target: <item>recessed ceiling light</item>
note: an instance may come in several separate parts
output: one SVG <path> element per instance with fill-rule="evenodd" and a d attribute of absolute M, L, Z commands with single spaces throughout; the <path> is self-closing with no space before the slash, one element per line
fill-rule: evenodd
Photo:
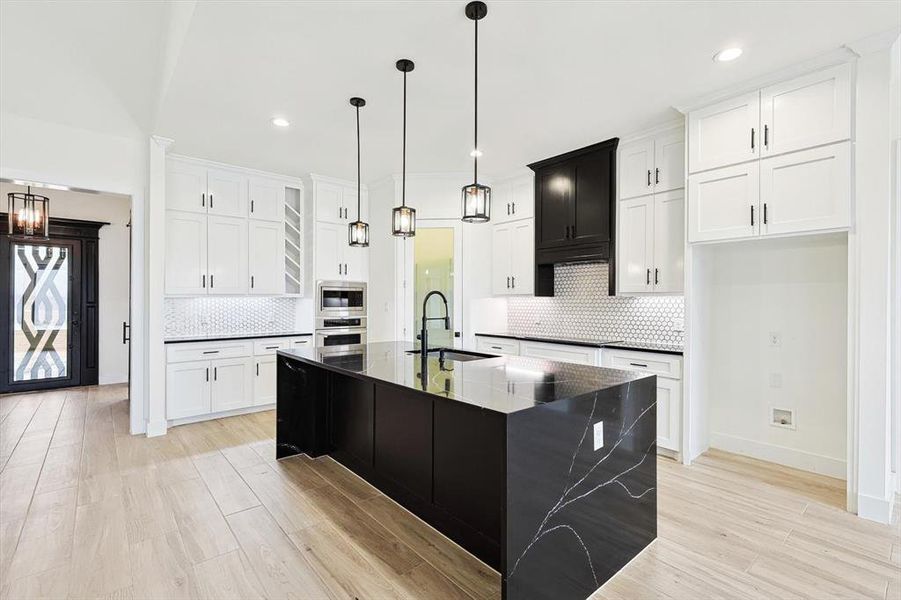
<path fill-rule="evenodd" d="M 471 158 L 472 157 L 476 157 L 477 158 L 482 156 L 482 152 L 481 151 L 477 149 L 473 149 L 470 153 Z"/>
<path fill-rule="evenodd" d="M 719 62 L 727 62 L 732 61 L 736 59 L 742 55 L 742 49 L 737 47 L 733 47 L 722 50 L 714 55 L 714 61 Z"/>
<path fill-rule="evenodd" d="M 288 127 L 291 124 L 288 120 L 282 117 L 274 117 L 271 121 L 273 125 L 282 128 Z"/>

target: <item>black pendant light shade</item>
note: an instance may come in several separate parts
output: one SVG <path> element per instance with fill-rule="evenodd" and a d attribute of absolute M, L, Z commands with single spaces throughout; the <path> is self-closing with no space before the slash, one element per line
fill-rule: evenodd
<path fill-rule="evenodd" d="M 465 15 L 474 22 L 475 33 L 474 108 L 474 144 L 473 148 L 474 168 L 474 179 L 473 183 L 462 188 L 462 221 L 467 222 L 482 223 L 490 220 L 490 200 L 491 192 L 490 187 L 478 183 L 477 177 L 478 171 L 478 97 L 478 22 L 487 15 L 487 5 L 479 0 L 467 4 L 465 8 Z"/>
<path fill-rule="evenodd" d="M 392 232 L 394 236 L 403 237 L 411 237 L 415 235 L 416 223 L 416 210 L 405 205 L 405 166 L 406 132 L 406 83 L 407 73 L 411 72 L 414 68 L 414 62 L 408 59 L 401 59 L 396 62 L 396 68 L 403 73 L 404 82 L 403 91 L 403 151 L 402 174 L 402 202 L 400 206 L 394 208 L 392 212 Z"/>
<path fill-rule="evenodd" d="M 17 192 L 8 192 L 8 234 L 22 236 L 49 239 L 49 197 L 33 194 L 29 185 L 25 193 Z"/>
<path fill-rule="evenodd" d="M 365 247 L 369 246 L 369 224 L 361 221 L 360 211 L 361 201 L 361 182 L 360 159 L 360 138 L 359 109 L 367 104 L 363 98 L 355 97 L 350 99 L 350 104 L 355 107 L 356 113 L 357 155 L 357 166 L 358 170 L 357 185 L 357 220 L 348 225 L 349 245 L 353 247 Z"/>

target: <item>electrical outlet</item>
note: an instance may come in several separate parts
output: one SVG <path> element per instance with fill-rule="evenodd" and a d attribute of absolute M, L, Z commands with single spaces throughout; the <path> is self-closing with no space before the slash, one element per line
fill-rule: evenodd
<path fill-rule="evenodd" d="M 782 338 L 780 332 L 770 332 L 768 337 L 770 347 L 780 347 Z"/>
<path fill-rule="evenodd" d="M 675 318 L 671 320 L 671 329 L 674 331 L 684 331 L 685 325 L 684 318 Z"/>
<path fill-rule="evenodd" d="M 594 450 L 596 451 L 602 448 L 604 444 L 603 425 L 603 421 L 600 421 L 594 424 L 593 432 L 594 444 Z"/>

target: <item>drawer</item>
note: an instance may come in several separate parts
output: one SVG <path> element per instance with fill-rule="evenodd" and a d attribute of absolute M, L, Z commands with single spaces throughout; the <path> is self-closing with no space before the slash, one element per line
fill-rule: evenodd
<path fill-rule="evenodd" d="M 254 356 L 260 356 L 273 355 L 279 350 L 291 348 L 291 342 L 290 338 L 271 338 L 269 339 L 259 339 L 253 341 L 253 352 Z"/>
<path fill-rule="evenodd" d="M 291 339 L 290 348 L 311 347 L 313 340 L 313 336 L 305 336 Z"/>
<path fill-rule="evenodd" d="M 682 365 L 681 357 L 647 352 L 604 348 L 602 352 L 602 365 L 607 367 L 651 373 L 663 377 L 678 379 L 682 379 Z"/>
<path fill-rule="evenodd" d="M 173 344 L 167 345 L 167 363 L 177 363 L 190 361 L 245 357 L 251 356 L 253 349 L 251 341 L 247 340 L 236 340 L 232 341 L 225 341 Z"/>
<path fill-rule="evenodd" d="M 588 347 L 536 342 L 522 341 L 520 345 L 520 355 L 523 356 L 572 363 L 596 366 L 600 366 L 600 349 Z"/>
<path fill-rule="evenodd" d="M 519 355 L 520 351 L 520 341 L 512 339 L 477 336 L 476 339 L 477 350 L 481 352 L 492 354 Z"/>

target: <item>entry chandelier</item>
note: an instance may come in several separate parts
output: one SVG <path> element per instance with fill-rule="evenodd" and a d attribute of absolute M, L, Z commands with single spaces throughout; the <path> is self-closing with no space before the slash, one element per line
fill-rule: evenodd
<path fill-rule="evenodd" d="M 353 247 L 365 247 L 369 246 L 369 224 L 362 221 L 360 208 L 361 202 L 361 181 L 360 158 L 360 130 L 359 111 L 361 107 L 365 106 L 366 102 L 363 98 L 355 97 L 350 99 L 350 104 L 355 107 L 356 113 L 357 158 L 357 168 L 358 172 L 357 183 L 357 220 L 349 224 L 349 245 Z"/>
<path fill-rule="evenodd" d="M 477 137 L 478 131 L 478 22 L 487 15 L 487 5 L 479 0 L 467 4 L 465 8 L 465 15 L 474 22 L 475 34 L 474 119 L 474 144 L 472 154 L 474 161 L 474 178 L 473 183 L 462 188 L 462 221 L 481 223 L 490 221 L 490 201 L 491 191 L 490 187 L 479 184 L 477 180 L 478 166 L 478 158 L 481 153 L 478 147 Z"/>
<path fill-rule="evenodd" d="M 414 69 L 414 62 L 408 59 L 401 59 L 396 62 L 396 68 L 403 73 L 403 127 L 402 192 L 402 201 L 401 206 L 395 207 L 392 212 L 392 232 L 394 236 L 405 237 L 410 237 L 415 236 L 416 222 L 416 212 L 414 208 L 407 207 L 405 203 L 405 167 L 406 145 L 406 107 L 407 73 Z"/>
<path fill-rule="evenodd" d="M 48 239 L 49 235 L 49 197 L 33 194 L 29 185 L 26 192 L 8 192 L 8 234 Z"/>

